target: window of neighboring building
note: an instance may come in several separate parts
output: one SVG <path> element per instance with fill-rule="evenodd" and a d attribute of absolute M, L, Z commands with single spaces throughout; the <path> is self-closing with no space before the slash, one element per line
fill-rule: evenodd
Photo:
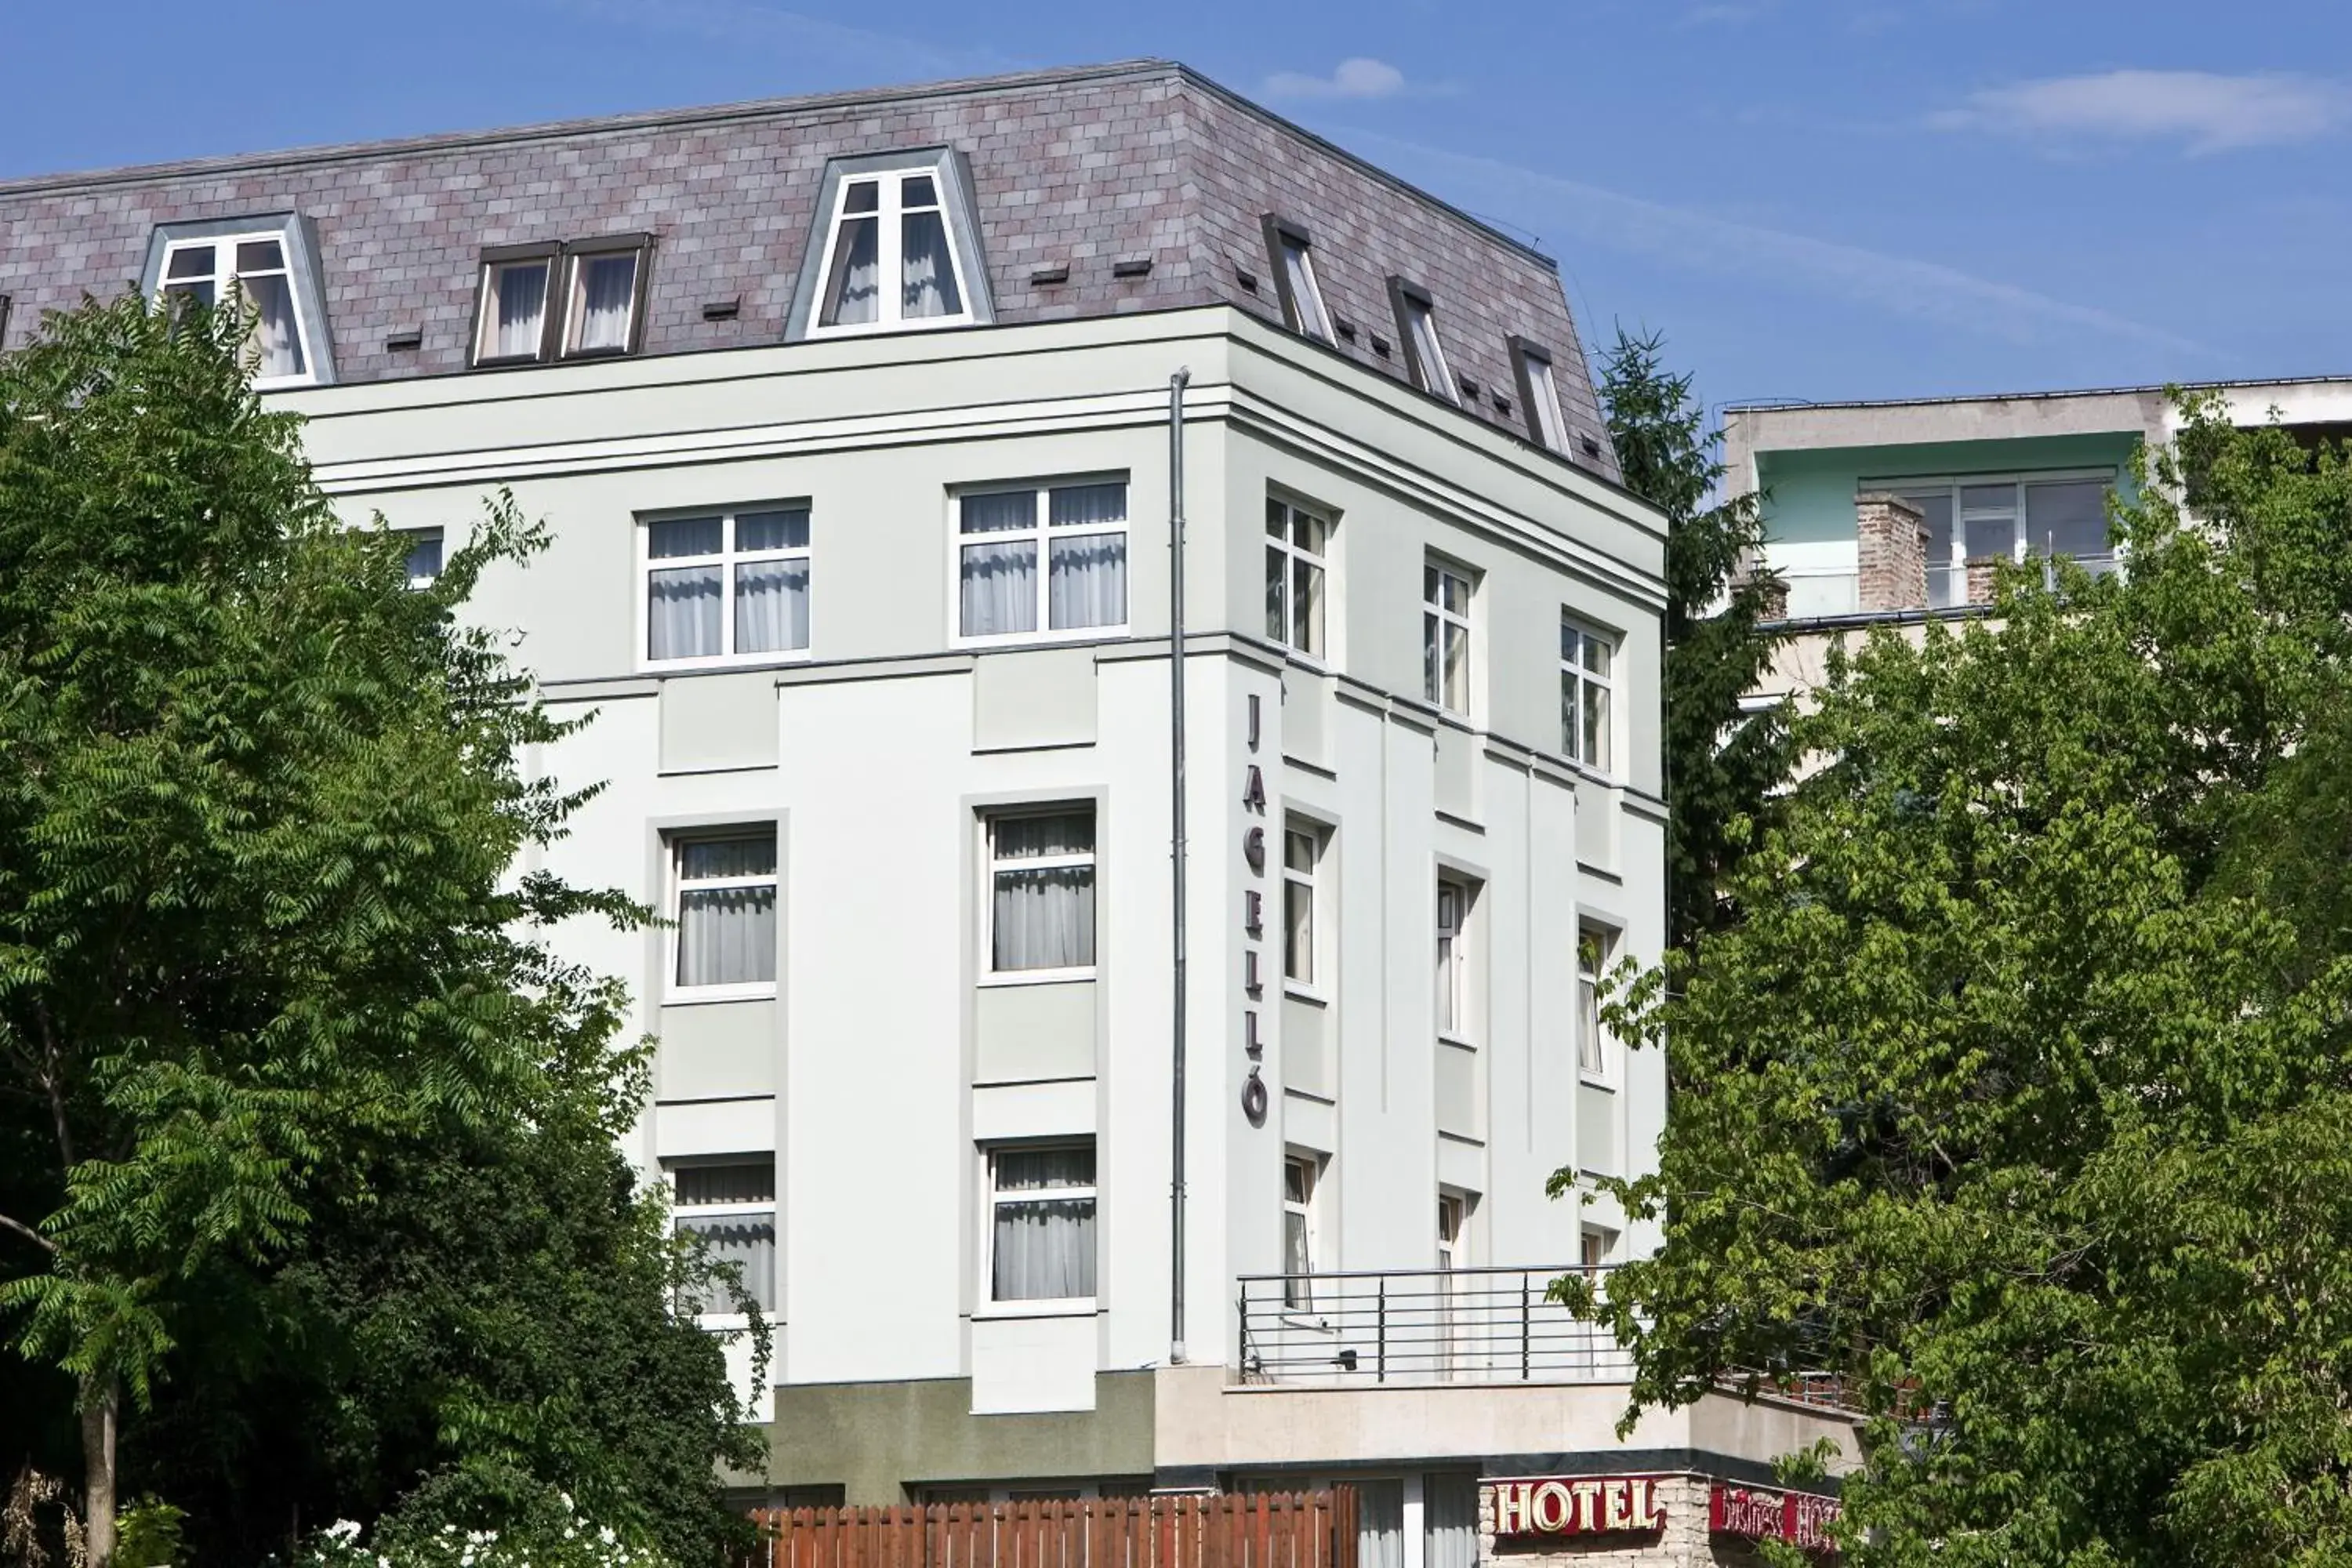
<path fill-rule="evenodd" d="M 1321 1161 L 1312 1154 L 1293 1154 L 1286 1157 L 1284 1172 L 1284 1246 L 1285 1306 L 1294 1310 L 1309 1310 L 1312 1305 L 1312 1276 L 1316 1270 L 1316 1196 L 1320 1181 Z"/>
<path fill-rule="evenodd" d="M 1576 1047 L 1580 1075 L 1601 1082 L 1609 1078 L 1609 1056 L 1599 1009 L 1600 986 L 1613 954 L 1616 933 L 1602 926 L 1584 922 L 1579 929 L 1576 984 Z"/>
<path fill-rule="evenodd" d="M 439 527 L 401 531 L 407 542 L 406 567 L 409 584 L 413 589 L 427 586 L 436 580 L 442 570 L 444 555 L 444 532 Z"/>
<path fill-rule="evenodd" d="M 1466 1202 L 1462 1195 L 1441 1191 L 1437 1202 L 1437 1261 L 1440 1271 L 1449 1271 L 1465 1265 L 1464 1226 Z"/>
<path fill-rule="evenodd" d="M 776 1195 L 773 1155 L 739 1155 L 709 1160 L 676 1161 L 668 1164 L 676 1234 L 698 1237 L 714 1260 L 739 1268 L 744 1289 L 765 1313 L 775 1310 Z M 681 1309 L 699 1314 L 726 1314 L 735 1310 L 731 1293 L 714 1284 L 682 1300 Z"/>
<path fill-rule="evenodd" d="M 247 234 L 220 234 L 167 241 L 163 260 L 161 291 L 166 300 L 192 300 L 209 307 L 224 307 L 235 291 L 251 316 L 246 348 L 255 359 L 255 386 L 299 384 L 310 381 L 313 353 L 298 303 L 296 276 L 284 231 L 274 230 Z"/>
<path fill-rule="evenodd" d="M 1266 633 L 1271 639 L 1316 658 L 1326 653 L 1324 601 L 1326 561 L 1331 525 L 1328 519 L 1307 508 L 1269 496 L 1266 508 Z"/>
<path fill-rule="evenodd" d="M 1549 449 L 1565 456 L 1569 450 L 1569 438 L 1549 350 L 1526 340 L 1514 338 L 1510 341 L 1522 405 L 1531 438 Z"/>
<path fill-rule="evenodd" d="M 1456 714 L 1467 714 L 1470 705 L 1470 622 L 1472 582 L 1465 570 L 1433 559 L 1424 565 L 1424 694 L 1426 700 Z"/>
<path fill-rule="evenodd" d="M 1446 363 L 1435 325 L 1433 299 L 1425 289 L 1398 277 L 1390 279 L 1390 289 L 1401 342 L 1405 345 L 1407 363 L 1417 386 L 1458 406 L 1461 398 Z"/>
<path fill-rule="evenodd" d="M 671 972 L 672 994 L 725 995 L 772 991 L 777 972 L 778 857 L 773 828 L 680 837 L 673 842 L 672 942 L 676 954 Z"/>
<path fill-rule="evenodd" d="M 1096 1150 L 1092 1140 L 1065 1143 L 997 1147 L 990 1150 L 989 1299 L 996 1302 L 1085 1300 L 1096 1295 Z"/>
<path fill-rule="evenodd" d="M 1562 751 L 1566 756 L 1604 773 L 1610 770 L 1612 760 L 1612 640 L 1563 616 L 1560 637 Z"/>
<path fill-rule="evenodd" d="M 807 505 L 786 503 L 645 521 L 641 527 L 644 552 L 646 660 L 651 663 L 746 661 L 807 650 L 810 642 L 811 514 Z"/>
<path fill-rule="evenodd" d="M 1610 1260 L 1616 1238 L 1616 1232 L 1596 1226 L 1585 1226 L 1580 1232 L 1580 1266 L 1587 1271 L 1605 1268 Z"/>
<path fill-rule="evenodd" d="M 1970 602 L 1968 563 L 1987 560 L 2027 560 L 2042 556 L 2072 558 L 2094 572 L 2112 570 L 2116 559 L 2106 530 L 2105 500 L 2112 484 L 2110 474 L 2061 473 L 1929 481 L 1902 480 L 1864 484 L 1863 489 L 1887 489 L 1919 508 L 1927 533 L 1927 590 L 1930 607 L 1948 607 Z"/>
<path fill-rule="evenodd" d="M 1467 884 L 1444 877 L 1436 884 L 1436 942 L 1434 980 L 1437 1031 L 1444 1038 L 1467 1038 L 1471 1026 L 1469 988 L 1467 979 L 1468 959 L 1467 925 L 1471 897 Z"/>
<path fill-rule="evenodd" d="M 1063 805 L 1045 810 L 1026 809 L 992 815 L 986 822 L 989 865 L 989 969 L 997 974 L 1090 972 L 1096 962 L 1096 848 L 1094 811 L 1091 805 Z"/>
<path fill-rule="evenodd" d="M 960 599 L 958 632 L 965 639 L 1003 638 L 1049 632 L 1115 629 L 1127 625 L 1127 482 L 1118 479 L 1079 481 L 963 493 L 957 499 Z"/>
<path fill-rule="evenodd" d="M 1275 215 L 1267 215 L 1264 221 L 1276 289 L 1286 323 L 1295 331 L 1326 343 L 1332 340 L 1332 331 L 1316 279 L 1310 236 L 1303 226 Z"/>
<path fill-rule="evenodd" d="M 488 248 L 482 254 L 474 359 L 476 365 L 500 365 L 630 353 L 639 348 L 651 240 L 640 234 Z"/>
<path fill-rule="evenodd" d="M 973 226 L 952 153 L 936 149 L 922 153 L 839 160 L 828 169 L 813 248 L 814 275 L 803 272 L 805 299 L 795 307 L 793 337 L 958 325 L 989 319 Z"/>
<path fill-rule="evenodd" d="M 11 297 L 5 294 L 0 294 L 0 348 L 5 348 L 10 315 Z"/>
<path fill-rule="evenodd" d="M 1283 952 L 1285 980 L 1301 986 L 1314 986 L 1318 976 L 1317 879 L 1323 850 L 1322 832 L 1314 824 L 1293 819 L 1284 832 L 1283 897 L 1284 900 Z"/>

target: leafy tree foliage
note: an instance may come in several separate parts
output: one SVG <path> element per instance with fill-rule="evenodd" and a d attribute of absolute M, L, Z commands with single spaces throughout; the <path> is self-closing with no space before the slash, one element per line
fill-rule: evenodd
<path fill-rule="evenodd" d="M 300 1385 L 335 1394 L 324 1471 L 360 1508 L 379 1505 L 431 1467 L 500 1461 L 538 1480 L 614 1491 L 645 1443 L 677 1439 L 670 1468 L 621 1501 L 653 1531 L 709 1529 L 707 1471 L 732 1426 L 711 1348 L 664 1317 L 667 1244 L 610 1155 L 588 1152 L 626 1102 L 609 1051 L 623 1004 L 614 985 L 554 958 L 539 934 L 562 919 L 639 920 L 625 900 L 509 870 L 587 798 L 524 776 L 523 752 L 562 736 L 491 634 L 456 616 L 483 570 L 525 560 L 543 541 L 501 502 L 431 587 L 411 591 L 396 538 L 342 528 L 308 475 L 294 418 L 262 408 L 238 360 L 244 322 L 126 300 L 55 317 L 0 368 L 0 1300 L 17 1358 L 9 1386 L 67 1393 L 79 1434 L 92 1563 L 111 1554 L 118 1436 L 139 1453 L 160 1393 L 185 1383 L 190 1399 L 300 1363 Z M 614 1380 L 546 1352 L 560 1338 L 583 1352 L 638 1334 L 644 1384 L 617 1405 Z M 278 1465 L 310 1434 L 265 1425 L 269 1406 L 218 1400 L 215 1416 L 247 1413 L 247 1451 Z M 631 1447 L 619 1432 L 657 1394 L 685 1411 Z M 686 1499 L 676 1471 L 699 1463 L 706 1485 Z M 192 1539 L 222 1524 L 190 1514 Z"/>
<path fill-rule="evenodd" d="M 1602 364 L 1601 392 L 1625 486 L 1665 512 L 1668 527 L 1665 560 L 1664 742 L 1669 816 L 1668 940 L 1684 946 L 1734 918 L 1725 897 L 1726 878 L 1774 791 L 1788 776 L 1791 756 L 1785 721 L 1777 710 L 1748 714 L 1739 704 L 1769 667 L 1776 640 L 1759 626 L 1777 613 L 1777 579 L 1746 570 L 1763 538 L 1759 495 L 1717 499 L 1727 471 L 1719 455 L 1720 433 L 1707 430 L 1703 408 L 1693 397 L 1691 378 L 1664 370 L 1660 335 L 1631 335 L 1622 327 Z"/>
<path fill-rule="evenodd" d="M 1688 1401 L 1727 1376 L 1753 1389 L 1818 1368 L 1868 1416 L 1845 1491 L 1848 1558 L 1863 1565 L 2342 1563 L 2352 1546 L 2352 906 L 2342 874 L 2352 814 L 2352 470 L 2337 452 L 2314 457 L 2279 429 L 2233 430 L 2216 407 L 2189 405 L 2200 513 L 2184 517 L 2168 462 L 2116 518 L 2129 579 L 2015 570 L 1999 586 L 1994 619 L 1909 639 L 1884 631 L 1840 660 L 1795 740 L 1818 763 L 1729 881 L 1742 917 L 1612 1005 L 1620 1027 L 1673 1044 L 1678 1092 L 1655 1176 L 1610 1184 L 1632 1209 L 1664 1220 L 1664 1250 L 1618 1270 L 1601 1310 L 1636 1351 L 1639 1405 Z"/>

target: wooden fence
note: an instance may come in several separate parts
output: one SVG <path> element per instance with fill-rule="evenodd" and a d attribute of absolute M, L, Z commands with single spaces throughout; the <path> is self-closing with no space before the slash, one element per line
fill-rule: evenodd
<path fill-rule="evenodd" d="M 1357 1493 L 1352 1487 L 1314 1492 L 1157 1496 L 1137 1498 L 754 1511 L 763 1542 L 748 1568 L 1357 1568 Z"/>

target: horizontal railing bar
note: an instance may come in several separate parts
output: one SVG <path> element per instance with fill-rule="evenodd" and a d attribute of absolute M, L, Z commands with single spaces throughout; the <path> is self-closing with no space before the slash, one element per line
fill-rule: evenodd
<path fill-rule="evenodd" d="M 1305 1273 L 1244 1274 L 1235 1276 L 1236 1282 L 1244 1284 L 1320 1279 L 1368 1279 L 1420 1277 L 1464 1277 L 1507 1275 L 1556 1276 L 1572 1273 L 1600 1274 L 1612 1271 L 1616 1265 L 1543 1265 L 1517 1266 L 1465 1266 L 1454 1268 L 1338 1270 Z"/>

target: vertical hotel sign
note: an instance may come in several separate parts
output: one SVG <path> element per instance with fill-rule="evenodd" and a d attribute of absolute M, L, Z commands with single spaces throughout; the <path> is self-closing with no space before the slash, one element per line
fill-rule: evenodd
<path fill-rule="evenodd" d="M 1265 993 L 1260 960 L 1265 917 L 1265 897 L 1260 887 L 1249 886 L 1243 892 L 1244 978 L 1243 1041 L 1249 1069 L 1241 1095 L 1241 1105 L 1252 1126 L 1262 1126 L 1267 1114 L 1269 1095 L 1259 1070 L 1264 1053 L 1257 1006 Z M 1244 811 L 1263 819 L 1268 809 L 1262 768 L 1255 759 L 1261 743 L 1261 698 L 1254 692 L 1246 697 L 1246 745 L 1253 760 L 1245 763 L 1241 801 Z M 1267 834 L 1261 822 L 1244 826 L 1242 848 L 1253 881 L 1264 880 L 1267 858 Z"/>

